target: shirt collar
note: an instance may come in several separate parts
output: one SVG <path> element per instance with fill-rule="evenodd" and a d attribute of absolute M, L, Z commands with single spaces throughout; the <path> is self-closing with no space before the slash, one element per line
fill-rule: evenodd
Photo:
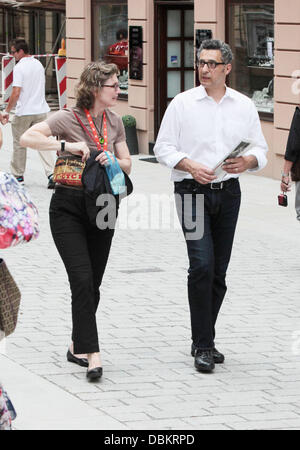
<path fill-rule="evenodd" d="M 197 88 L 197 95 L 196 99 L 198 100 L 202 100 L 205 98 L 210 98 L 207 93 L 206 89 L 201 85 Z M 224 86 L 226 87 L 226 91 L 223 98 L 222 98 L 221 102 L 223 102 L 225 98 L 234 98 L 233 91 L 232 89 L 228 88 L 228 86 Z"/>
<path fill-rule="evenodd" d="M 33 59 L 35 57 L 31 55 L 27 56 L 25 56 L 21 58 L 18 62 L 19 63 L 23 61 L 25 61 L 29 59 Z"/>

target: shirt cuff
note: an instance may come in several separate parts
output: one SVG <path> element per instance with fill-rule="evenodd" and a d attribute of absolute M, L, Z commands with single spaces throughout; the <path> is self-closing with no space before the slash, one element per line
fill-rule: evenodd
<path fill-rule="evenodd" d="M 264 153 L 261 153 L 264 151 L 257 148 L 258 149 L 252 149 L 248 152 L 250 153 L 246 153 L 245 156 L 255 156 L 257 160 L 258 165 L 254 168 L 250 169 L 248 169 L 248 172 L 256 172 L 262 170 L 267 164 L 267 159 Z"/>
<path fill-rule="evenodd" d="M 169 154 L 167 157 L 156 155 L 158 161 L 171 169 L 173 169 L 182 159 L 187 158 L 188 158 L 188 155 L 184 153 L 180 152 L 175 152 L 177 153 Z"/>

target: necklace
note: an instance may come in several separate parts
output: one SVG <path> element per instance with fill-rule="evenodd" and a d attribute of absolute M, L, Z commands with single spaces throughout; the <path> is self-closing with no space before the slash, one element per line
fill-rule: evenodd
<path fill-rule="evenodd" d="M 103 121 L 103 113 L 101 117 L 101 121 L 100 130 L 97 126 L 93 118 L 92 119 L 94 125 L 98 133 L 100 139 L 100 143 L 103 144 L 104 142 L 103 133 L 102 135 Z"/>

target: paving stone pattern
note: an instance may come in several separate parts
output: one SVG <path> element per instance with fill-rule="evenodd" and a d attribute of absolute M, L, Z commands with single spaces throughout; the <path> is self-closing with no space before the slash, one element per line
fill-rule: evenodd
<path fill-rule="evenodd" d="M 120 423 L 120 427 L 132 430 L 145 429 L 185 430 L 222 429 L 300 429 L 300 322 L 299 318 L 300 264 L 300 223 L 296 222 L 293 204 L 295 190 L 289 195 L 290 206 L 282 209 L 275 204 L 279 186 L 278 181 L 247 174 L 241 177 L 243 200 L 228 276 L 228 292 L 219 317 L 217 332 L 217 348 L 226 354 L 226 364 L 216 366 L 214 374 L 201 374 L 195 371 L 190 353 L 190 330 L 186 283 L 187 258 L 184 240 L 180 230 L 120 229 L 116 231 L 109 262 L 103 282 L 98 319 L 100 341 L 105 377 L 98 383 L 87 383 L 84 369 L 68 363 L 65 357 L 70 338 L 71 326 L 70 294 L 66 273 L 52 240 L 48 219 L 48 208 L 52 192 L 46 189 L 47 182 L 37 152 L 29 150 L 25 182 L 39 209 L 41 225 L 41 237 L 35 242 L 1 252 L 19 285 L 22 292 L 22 307 L 17 330 L 8 341 L 8 358 Z M 132 175 L 137 199 L 144 204 L 142 210 L 146 211 L 151 194 L 173 195 L 169 170 L 159 165 L 140 161 L 135 155 Z M 5 143 L 0 155 L 1 169 L 8 170 L 11 151 L 10 131 L 8 126 L 5 131 Z"/>

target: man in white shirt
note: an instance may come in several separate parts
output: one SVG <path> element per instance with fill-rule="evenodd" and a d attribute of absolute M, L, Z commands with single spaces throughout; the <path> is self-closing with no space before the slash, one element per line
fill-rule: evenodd
<path fill-rule="evenodd" d="M 201 86 L 179 94 L 171 102 L 164 116 L 154 150 L 159 162 L 173 169 L 171 178 L 175 183 L 175 192 L 182 202 L 179 215 L 186 241 L 189 259 L 188 292 L 191 319 L 192 337 L 192 354 L 195 358 L 195 368 L 202 372 L 211 372 L 217 363 L 224 363 L 224 355 L 215 349 L 215 325 L 226 291 L 226 273 L 230 258 L 239 210 L 241 193 L 238 178 L 242 172 L 261 170 L 267 163 L 266 155 L 268 148 L 262 133 L 259 117 L 254 104 L 249 98 L 226 86 L 226 78 L 232 68 L 233 55 L 229 46 L 221 41 L 215 40 L 208 40 L 203 42 L 198 54 L 198 69 Z M 225 177 L 217 178 L 214 173 L 215 166 L 244 139 L 251 139 L 254 143 L 250 150 L 242 156 L 227 160 Z M 193 238 L 188 225 L 203 220 L 203 237 Z M 199 196 L 204 199 L 203 212 L 197 210 Z"/>
<path fill-rule="evenodd" d="M 35 124 L 45 120 L 50 109 L 45 98 L 45 77 L 44 68 L 40 62 L 29 54 L 28 44 L 22 39 L 11 42 L 11 54 L 17 62 L 13 72 L 13 90 L 4 113 L 2 115 L 2 124 L 7 123 L 10 112 L 16 104 L 15 115 L 12 123 L 13 145 L 13 154 L 11 162 L 11 171 L 20 183 L 24 183 L 24 174 L 26 166 L 26 157 L 27 149 L 20 146 L 19 140 L 22 134 L 29 128 Z M 52 177 L 54 165 L 54 161 L 50 152 L 45 151 L 39 153 L 48 181 L 48 188 L 53 188 L 54 185 Z"/>

